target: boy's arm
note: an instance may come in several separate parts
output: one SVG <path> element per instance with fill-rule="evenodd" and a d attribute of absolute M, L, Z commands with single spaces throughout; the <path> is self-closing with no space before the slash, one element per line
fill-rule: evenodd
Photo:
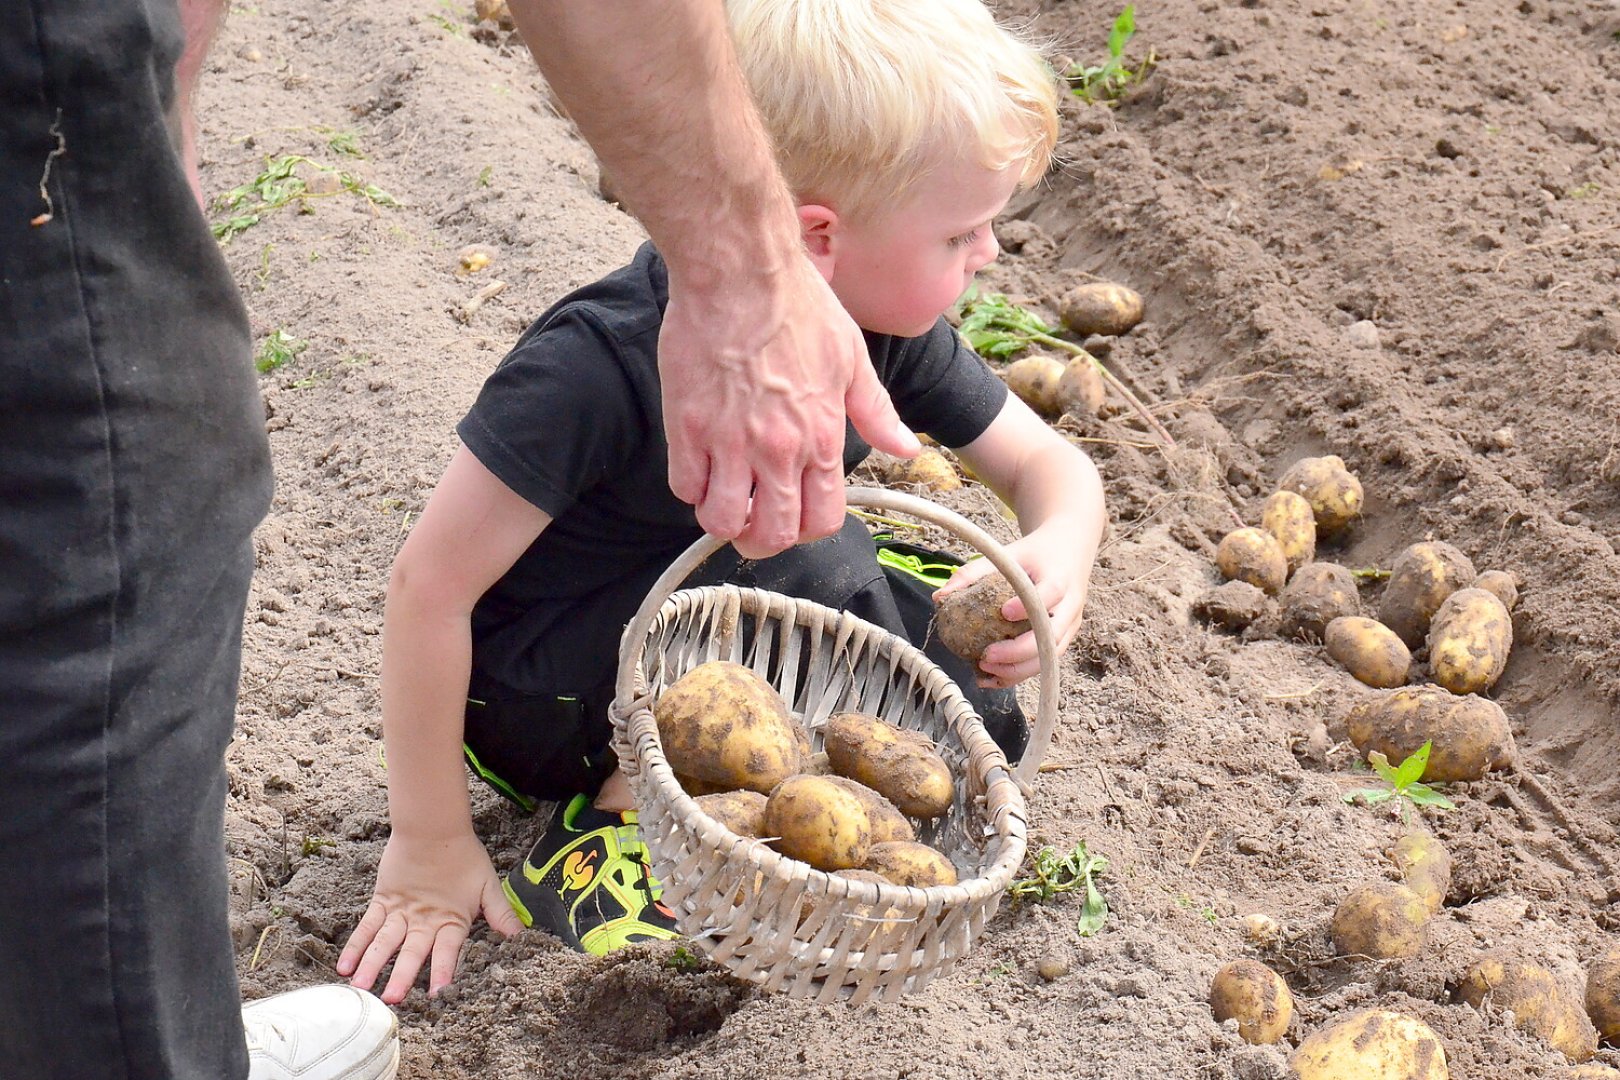
<path fill-rule="evenodd" d="M 793 204 L 738 67 L 720 0 L 618 0 L 602 4 L 572 0 L 509 0 L 509 7 L 544 74 L 669 265 L 671 294 L 659 346 L 672 491 L 697 507 L 698 522 L 712 534 L 735 539 L 738 552 L 756 558 L 837 530 L 844 517 L 842 458 L 845 413 L 871 446 L 908 457 L 919 449 L 873 372 L 861 334 L 804 254 Z"/>
<path fill-rule="evenodd" d="M 1057 434 L 1016 397 L 1009 394 L 1002 410 L 981 436 L 957 451 L 965 463 L 1015 511 L 1024 537 L 1009 546 L 1021 566 L 1028 572 L 1050 614 L 1059 654 L 1067 648 L 1078 631 L 1089 581 L 1106 522 L 1103 487 L 1095 465 L 1088 456 Z M 996 685 L 1011 685 L 1039 672 L 1039 661 L 1032 633 L 989 647 L 980 665 Z M 954 591 L 993 571 L 987 560 L 976 560 L 940 591 Z M 1003 606 L 1003 616 L 1016 621 L 1025 617 L 1024 603 L 1016 597 Z"/>
<path fill-rule="evenodd" d="M 551 518 L 503 485 L 464 446 L 458 450 L 395 561 L 385 611 L 381 686 L 391 832 L 370 906 L 340 957 L 337 971 L 368 988 L 396 950 L 399 956 L 382 998 L 391 1003 L 402 999 L 431 955 L 430 993 L 450 982 L 459 949 L 480 909 L 494 928 L 508 934 L 519 928 L 486 852 L 473 829 L 462 748 L 464 708 L 471 668 L 470 616 L 475 603 L 549 524 Z"/>

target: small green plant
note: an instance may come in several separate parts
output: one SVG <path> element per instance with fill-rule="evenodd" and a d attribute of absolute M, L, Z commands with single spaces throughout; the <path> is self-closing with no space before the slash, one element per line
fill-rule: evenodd
<path fill-rule="evenodd" d="M 453 5 L 447 0 L 441 0 L 440 6 L 444 9 L 444 13 L 430 13 L 428 18 L 448 33 L 455 37 L 466 37 L 468 33 L 467 28 L 462 22 Z"/>
<path fill-rule="evenodd" d="M 1080 841 L 1067 854 L 1045 845 L 1032 858 L 1032 877 L 1012 881 L 1008 891 L 1015 903 L 1045 903 L 1060 894 L 1083 889 L 1085 897 L 1076 930 L 1083 937 L 1092 936 L 1102 928 L 1108 913 L 1107 901 L 1095 884 L 1095 879 L 1106 873 L 1108 865 L 1106 858 L 1088 853 L 1086 842 Z"/>
<path fill-rule="evenodd" d="M 358 146 L 358 136 L 353 131 L 339 131 L 330 133 L 327 139 L 327 146 L 332 152 L 342 155 L 365 159 L 366 155 Z"/>
<path fill-rule="evenodd" d="M 481 170 L 478 175 L 476 183 L 480 188 L 486 188 L 490 186 L 493 174 L 493 165 L 486 165 Z"/>
<path fill-rule="evenodd" d="M 259 373 L 264 374 L 274 371 L 288 363 L 308 347 L 308 342 L 290 335 L 279 328 L 270 333 L 263 342 L 255 358 L 255 368 Z"/>
<path fill-rule="evenodd" d="M 345 193 L 356 194 L 376 206 L 397 207 L 400 203 L 390 194 L 350 173 L 315 161 L 302 155 L 283 155 L 266 159 L 266 168 L 254 179 L 219 196 L 215 204 L 230 215 L 212 225 L 213 235 L 223 244 L 260 222 L 264 214 L 295 203 L 301 213 L 311 213 L 310 200 Z M 318 171 L 336 174 L 339 185 L 332 191 L 311 191 L 306 181 L 297 171 L 302 164 Z"/>
<path fill-rule="evenodd" d="M 697 971 L 703 967 L 705 962 L 704 957 L 699 953 L 685 945 L 676 945 L 665 962 L 667 966 L 673 970 L 683 974 L 690 974 Z"/>
<path fill-rule="evenodd" d="M 1353 803 L 1359 800 L 1365 805 L 1371 806 L 1394 800 L 1400 803 L 1403 821 L 1409 821 L 1412 807 L 1433 807 L 1440 810 L 1450 810 L 1456 808 L 1450 801 L 1431 786 L 1421 783 L 1432 749 L 1432 742 L 1426 742 L 1397 766 L 1391 766 L 1386 756 L 1375 750 L 1367 756 L 1373 770 L 1390 786 L 1382 788 L 1362 788 L 1351 791 L 1343 797 L 1346 802 Z"/>
<path fill-rule="evenodd" d="M 1589 181 L 1567 191 L 1567 197 L 1571 199 L 1582 199 L 1591 197 L 1601 191 L 1601 186 L 1593 181 Z"/>
<path fill-rule="evenodd" d="M 1075 62 L 1063 74 L 1073 93 L 1087 102 L 1114 103 L 1121 97 L 1129 87 L 1145 79 L 1157 61 L 1152 49 L 1141 64 L 1133 70 L 1124 59 L 1124 49 L 1136 32 L 1134 5 L 1127 5 L 1115 19 L 1108 37 L 1108 59 L 1093 67 Z"/>
<path fill-rule="evenodd" d="M 310 856 L 324 848 L 336 848 L 336 841 L 330 837 L 305 836 L 301 846 L 302 854 L 306 857 Z"/>

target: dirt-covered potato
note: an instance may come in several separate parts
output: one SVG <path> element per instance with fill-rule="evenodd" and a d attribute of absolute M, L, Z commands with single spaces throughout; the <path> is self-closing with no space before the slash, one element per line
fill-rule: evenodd
<path fill-rule="evenodd" d="M 1594 963 L 1589 969 L 1585 993 L 1586 1011 L 1602 1038 L 1610 1044 L 1620 1044 L 1620 949 L 1615 949 Z"/>
<path fill-rule="evenodd" d="M 940 852 L 931 846 L 913 841 L 891 841 L 872 845 L 862 866 L 894 884 L 927 888 L 936 885 L 952 885 L 958 883 L 958 874 L 953 864 Z"/>
<path fill-rule="evenodd" d="M 833 773 L 830 761 L 825 751 L 811 753 L 803 761 L 801 773 L 812 775 L 829 775 Z"/>
<path fill-rule="evenodd" d="M 1106 401 L 1106 386 L 1093 361 L 1089 356 L 1076 356 L 1066 364 L 1058 386 L 1057 397 L 1061 413 L 1085 417 L 1098 415 Z"/>
<path fill-rule="evenodd" d="M 1014 361 L 1001 371 L 1009 389 L 1039 415 L 1048 419 L 1056 418 L 1063 411 L 1059 396 L 1059 388 L 1066 367 L 1063 362 L 1049 355 L 1033 355 Z"/>
<path fill-rule="evenodd" d="M 1308 562 L 1294 572 L 1279 597 L 1282 612 L 1279 632 L 1285 637 L 1300 637 L 1315 640 L 1322 638 L 1329 623 L 1341 617 L 1361 615 L 1359 592 L 1354 577 L 1347 568 L 1332 562 Z"/>
<path fill-rule="evenodd" d="M 1361 514 L 1364 496 L 1362 484 L 1347 468 L 1341 458 L 1335 455 L 1300 459 L 1286 470 L 1279 481 L 1278 488 L 1299 493 L 1309 502 L 1314 514 L 1318 538 L 1333 536 L 1347 529 Z"/>
<path fill-rule="evenodd" d="M 1031 625 L 1027 620 L 1009 621 L 1001 613 L 1002 606 L 1015 595 L 1012 585 L 997 571 L 966 587 L 946 595 L 936 605 L 933 630 L 941 642 L 954 654 L 976 664 L 988 646 L 998 641 L 1014 638 L 1028 631 Z"/>
<path fill-rule="evenodd" d="M 1293 1000 L 1286 983 L 1267 966 L 1253 959 L 1241 959 L 1223 966 L 1213 978 L 1209 1001 L 1217 1023 L 1235 1018 L 1240 1036 L 1249 1044 L 1269 1044 L 1278 1042 L 1286 1033 L 1293 1011 Z"/>
<path fill-rule="evenodd" d="M 1582 1065 L 1575 1066 L 1564 1076 L 1564 1080 L 1620 1080 L 1620 1070 L 1604 1065 L 1590 1062 Z"/>
<path fill-rule="evenodd" d="M 823 870 L 858 868 L 862 865 L 871 846 L 871 826 L 859 798 L 827 777 L 797 775 L 785 779 L 771 792 L 767 800 L 762 827 L 766 837 L 774 838 L 774 846 L 784 854 Z"/>
<path fill-rule="evenodd" d="M 1275 606 L 1275 602 L 1260 589 L 1244 581 L 1226 581 L 1205 593 L 1193 603 L 1194 613 L 1227 630 L 1241 630 L 1265 616 Z"/>
<path fill-rule="evenodd" d="M 1068 291 L 1060 300 L 1060 317 L 1065 327 L 1081 337 L 1093 334 L 1111 336 L 1123 334 L 1139 323 L 1145 313 L 1142 298 L 1133 290 L 1116 283 L 1094 282 L 1079 285 Z"/>
<path fill-rule="evenodd" d="M 1467 556 L 1451 545 L 1443 542 L 1424 542 L 1408 546 L 1395 560 L 1379 604 L 1379 620 L 1392 629 L 1411 648 L 1417 648 L 1424 642 L 1432 617 L 1446 598 L 1453 592 L 1464 587 L 1477 576 L 1473 565 Z"/>
<path fill-rule="evenodd" d="M 1495 595 L 1510 613 L 1515 609 L 1519 594 L 1516 580 L 1512 574 L 1498 570 L 1482 571 L 1467 587 L 1482 589 Z"/>
<path fill-rule="evenodd" d="M 1396 765 L 1429 742 L 1433 742 L 1424 780 L 1437 783 L 1480 779 L 1487 771 L 1506 768 L 1515 760 L 1515 744 L 1506 716 L 1496 703 L 1476 695 L 1458 696 L 1432 685 L 1402 687 L 1351 707 L 1344 720 L 1351 741 L 1364 756 L 1378 750 Z"/>
<path fill-rule="evenodd" d="M 700 796 L 693 800 L 703 812 L 734 833 L 747 837 L 760 837 L 764 835 L 764 817 L 767 800 L 765 795 L 749 790 L 739 790 Z"/>
<path fill-rule="evenodd" d="M 1308 501 L 1297 492 L 1282 490 L 1269 496 L 1262 508 L 1261 527 L 1278 539 L 1287 561 L 1288 571 L 1291 575 L 1314 558 L 1316 542 L 1316 527 L 1314 513 Z"/>
<path fill-rule="evenodd" d="M 676 780 L 687 794 L 695 798 L 709 795 L 726 793 L 737 790 L 735 786 L 727 783 L 711 782 L 676 773 Z"/>
<path fill-rule="evenodd" d="M 1361 616 L 1343 616 L 1330 621 L 1323 638 L 1327 653 L 1358 680 L 1367 685 L 1385 689 L 1405 685 L 1411 663 L 1411 655 L 1405 644 L 1389 629 L 1378 621 Z"/>
<path fill-rule="evenodd" d="M 933 492 L 942 492 L 956 490 L 962 487 L 962 479 L 952 462 L 936 449 L 926 446 L 914 457 L 909 459 L 875 452 L 868 458 L 882 483 L 906 487 L 911 487 Z"/>
<path fill-rule="evenodd" d="M 510 31 L 514 29 L 515 25 L 506 0 L 475 0 L 474 7 L 477 18 L 482 21 L 495 22 L 500 29 Z"/>
<path fill-rule="evenodd" d="M 1513 640 L 1512 616 L 1500 599 L 1488 590 L 1471 588 L 1460 589 L 1448 596 L 1433 615 L 1428 632 L 1429 662 L 1435 682 L 1457 694 L 1483 693 L 1496 683 L 1506 666 Z"/>
<path fill-rule="evenodd" d="M 824 747 L 834 772 L 868 786 L 908 816 L 934 819 L 949 809 L 954 797 L 954 781 L 949 767 L 924 735 L 893 726 L 882 719 L 852 712 L 830 716 L 823 730 Z"/>
<path fill-rule="evenodd" d="M 1338 905 L 1331 919 L 1330 930 L 1334 945 L 1340 955 L 1387 959 L 1413 957 L 1421 950 L 1430 913 L 1425 901 L 1407 886 L 1389 882 L 1376 882 L 1357 887 Z"/>
<path fill-rule="evenodd" d="M 1432 914 L 1440 909 L 1450 888 L 1452 865 L 1450 854 L 1441 842 L 1431 834 L 1424 832 L 1414 832 L 1403 835 L 1391 849 L 1390 855 L 1408 888 L 1422 898 L 1428 911 Z"/>
<path fill-rule="evenodd" d="M 1304 1039 L 1289 1061 L 1297 1080 L 1450 1080 L 1443 1044 L 1431 1028 L 1416 1018 L 1388 1010 L 1362 1010 Z"/>
<path fill-rule="evenodd" d="M 798 725 L 772 685 L 748 667 L 726 661 L 712 661 L 687 672 L 660 695 L 653 711 L 668 764 L 679 775 L 732 790 L 740 787 L 765 793 L 800 769 L 800 744 L 794 730 Z"/>
<path fill-rule="evenodd" d="M 1286 556 L 1279 541 L 1270 533 L 1260 528 L 1244 527 L 1227 534 L 1217 547 L 1216 567 L 1225 579 L 1248 582 L 1270 595 L 1278 594 L 1286 581 L 1288 569 Z"/>
<path fill-rule="evenodd" d="M 915 830 L 910 822 L 893 803 L 873 789 L 858 781 L 840 775 L 829 775 L 829 779 L 850 791 L 862 802 L 872 829 L 872 843 L 877 844 L 892 841 L 912 841 L 916 839 Z"/>
<path fill-rule="evenodd" d="M 1262 913 L 1250 913 L 1242 918 L 1241 923 L 1246 938 L 1253 944 L 1261 948 L 1269 948 L 1279 943 L 1282 939 L 1284 930 L 1282 924 L 1272 916 Z"/>
<path fill-rule="evenodd" d="M 1574 1063 L 1588 1060 L 1596 1051 L 1598 1034 L 1587 1016 L 1547 967 L 1500 952 L 1492 952 L 1479 957 L 1466 971 L 1457 988 L 1458 999 L 1483 1011 L 1488 1006 L 1498 1010 L 1512 1010 L 1517 1028 L 1547 1043 Z"/>

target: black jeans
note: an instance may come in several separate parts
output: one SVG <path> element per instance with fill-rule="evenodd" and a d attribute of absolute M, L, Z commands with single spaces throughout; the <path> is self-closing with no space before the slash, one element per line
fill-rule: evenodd
<path fill-rule="evenodd" d="M 235 1078 L 247 1071 L 227 914 L 223 754 L 231 733 L 253 528 L 268 506 L 271 476 L 244 308 L 186 182 L 173 141 L 173 70 L 182 42 L 175 0 L 18 0 L 0 21 L 0 1072 L 8 1077 Z M 49 209 L 39 190 L 48 163 Z"/>

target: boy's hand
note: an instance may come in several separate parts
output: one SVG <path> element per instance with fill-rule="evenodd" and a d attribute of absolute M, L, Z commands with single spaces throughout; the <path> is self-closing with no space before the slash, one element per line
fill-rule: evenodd
<path fill-rule="evenodd" d="M 523 929 L 502 890 L 500 880 L 481 841 L 470 831 L 447 840 L 415 841 L 396 832 L 389 838 L 379 865 L 373 899 L 338 960 L 337 972 L 357 988 L 372 989 L 383 967 L 398 954 L 381 1000 L 391 1005 L 401 1002 L 412 987 L 423 965 L 431 960 L 429 994 L 436 995 L 453 977 L 473 920 L 482 913 L 492 928 L 506 936 Z"/>
<path fill-rule="evenodd" d="M 1089 568 L 1076 565 L 1071 538 L 1058 535 L 1065 530 L 1045 527 L 1007 545 L 1006 550 L 1028 574 L 1051 620 L 1057 656 L 1063 656 L 1081 626 Z M 1040 673 L 1040 659 L 1033 629 L 1015 638 L 994 643 L 986 649 L 978 665 L 980 687 L 988 689 L 1008 688 Z M 933 594 L 936 601 L 997 571 L 988 558 L 972 560 L 953 575 L 950 581 Z M 1002 617 L 1014 622 L 1028 618 L 1024 601 L 1016 595 L 1001 606 Z"/>
<path fill-rule="evenodd" d="M 871 446 L 901 456 L 915 456 L 921 445 L 900 421 L 871 364 L 861 333 L 808 260 L 800 258 L 785 272 L 758 283 L 728 281 L 712 295 L 674 280 L 658 346 L 672 492 L 696 507 L 698 521 L 708 533 L 731 540 L 744 558 L 760 558 L 835 532 L 845 519 L 843 456 L 846 414 Z"/>

